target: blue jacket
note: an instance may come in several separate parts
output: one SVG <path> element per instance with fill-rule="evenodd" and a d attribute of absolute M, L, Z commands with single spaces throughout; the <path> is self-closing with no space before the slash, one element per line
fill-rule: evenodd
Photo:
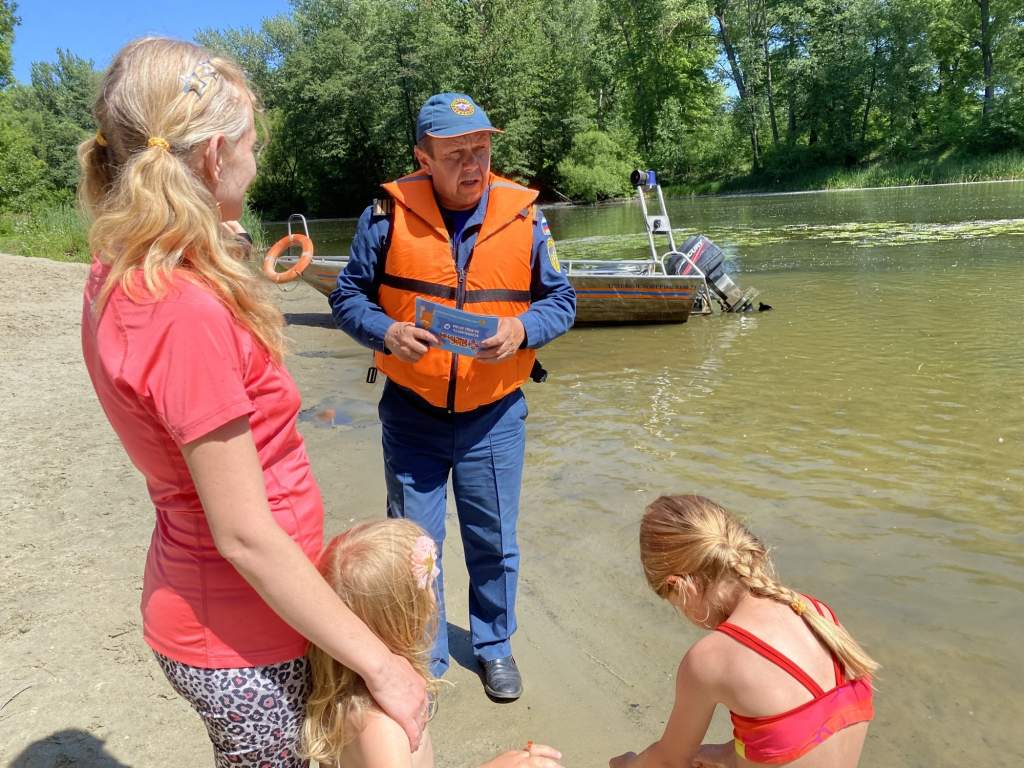
<path fill-rule="evenodd" d="M 359 218 L 347 265 L 339 274 L 336 288 L 329 297 L 333 317 L 337 326 L 365 346 L 378 351 L 385 351 L 384 336 L 394 321 L 377 304 L 376 288 L 380 277 L 377 273 L 387 244 L 391 226 L 389 216 L 374 214 L 374 206 L 369 206 Z M 532 257 L 531 305 L 520 317 L 526 333 L 525 348 L 539 348 L 568 331 L 574 322 L 576 302 L 574 290 L 559 268 L 549 228 L 543 213 L 538 209 L 533 232 Z M 466 267 L 486 212 L 488 196 L 486 192 L 463 228 L 457 250 L 459 267 Z"/>

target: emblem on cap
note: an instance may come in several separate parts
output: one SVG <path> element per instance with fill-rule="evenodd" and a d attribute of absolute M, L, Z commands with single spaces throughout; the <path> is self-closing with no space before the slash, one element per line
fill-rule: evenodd
<path fill-rule="evenodd" d="M 458 115 L 464 117 L 471 116 L 475 111 L 475 107 L 472 102 L 465 98 L 460 97 L 453 100 L 450 105 L 452 110 Z"/>

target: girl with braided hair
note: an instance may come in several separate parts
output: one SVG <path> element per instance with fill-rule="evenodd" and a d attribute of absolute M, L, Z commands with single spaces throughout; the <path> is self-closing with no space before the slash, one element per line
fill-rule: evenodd
<path fill-rule="evenodd" d="M 629 752 L 610 760 L 610 768 L 686 767 L 789 765 L 804 768 L 854 768 L 859 760 L 869 722 L 873 717 L 871 674 L 879 667 L 840 624 L 827 604 L 779 584 L 765 545 L 723 507 L 701 496 L 662 496 L 648 506 L 640 527 L 640 557 L 649 586 L 695 624 L 713 631 L 692 646 L 679 665 L 674 706 L 662 737 L 640 754 Z M 723 744 L 701 744 L 717 703 L 730 709 L 735 739 Z"/>

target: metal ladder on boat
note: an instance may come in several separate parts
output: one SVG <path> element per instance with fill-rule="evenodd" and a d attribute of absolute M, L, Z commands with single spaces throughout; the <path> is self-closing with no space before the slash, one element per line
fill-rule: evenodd
<path fill-rule="evenodd" d="M 700 269 L 690 255 L 677 249 L 662 190 L 658 181 L 654 170 L 637 170 L 632 171 L 630 178 L 631 183 L 635 188 L 645 222 L 652 262 L 657 265 L 662 274 L 670 275 L 665 262 L 674 257 L 689 263 L 695 273 L 702 280 L 690 314 L 710 314 L 712 294 L 704 271 Z M 658 213 L 651 214 L 647 205 L 646 190 L 653 190 L 658 206 Z M 655 235 L 667 236 L 669 251 L 659 254 Z"/>

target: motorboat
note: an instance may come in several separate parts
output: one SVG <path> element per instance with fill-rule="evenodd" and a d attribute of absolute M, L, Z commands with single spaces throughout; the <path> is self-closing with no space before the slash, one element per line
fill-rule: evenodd
<path fill-rule="evenodd" d="M 610 260 L 604 259 L 564 259 L 560 264 L 577 295 L 576 325 L 600 325 L 684 323 L 692 313 L 710 314 L 713 301 L 725 312 L 739 312 L 753 309 L 757 291 L 752 289 L 742 290 L 725 270 L 724 252 L 703 234 L 691 236 L 677 249 L 662 190 L 654 171 L 634 170 L 630 178 L 642 211 L 649 248 L 648 258 Z M 264 261 L 264 273 L 275 282 L 284 283 L 300 278 L 327 297 L 335 289 L 338 275 L 348 261 L 344 256 L 314 256 L 307 220 L 300 214 L 293 214 L 288 221 L 288 234 L 274 244 Z M 659 253 L 657 238 L 667 238 L 668 249 Z M 657 211 L 651 214 L 648 205 L 649 194 L 657 202 Z M 286 252 L 294 245 L 303 247 L 300 256 Z M 305 235 L 292 231 L 295 225 L 301 225 Z"/>

